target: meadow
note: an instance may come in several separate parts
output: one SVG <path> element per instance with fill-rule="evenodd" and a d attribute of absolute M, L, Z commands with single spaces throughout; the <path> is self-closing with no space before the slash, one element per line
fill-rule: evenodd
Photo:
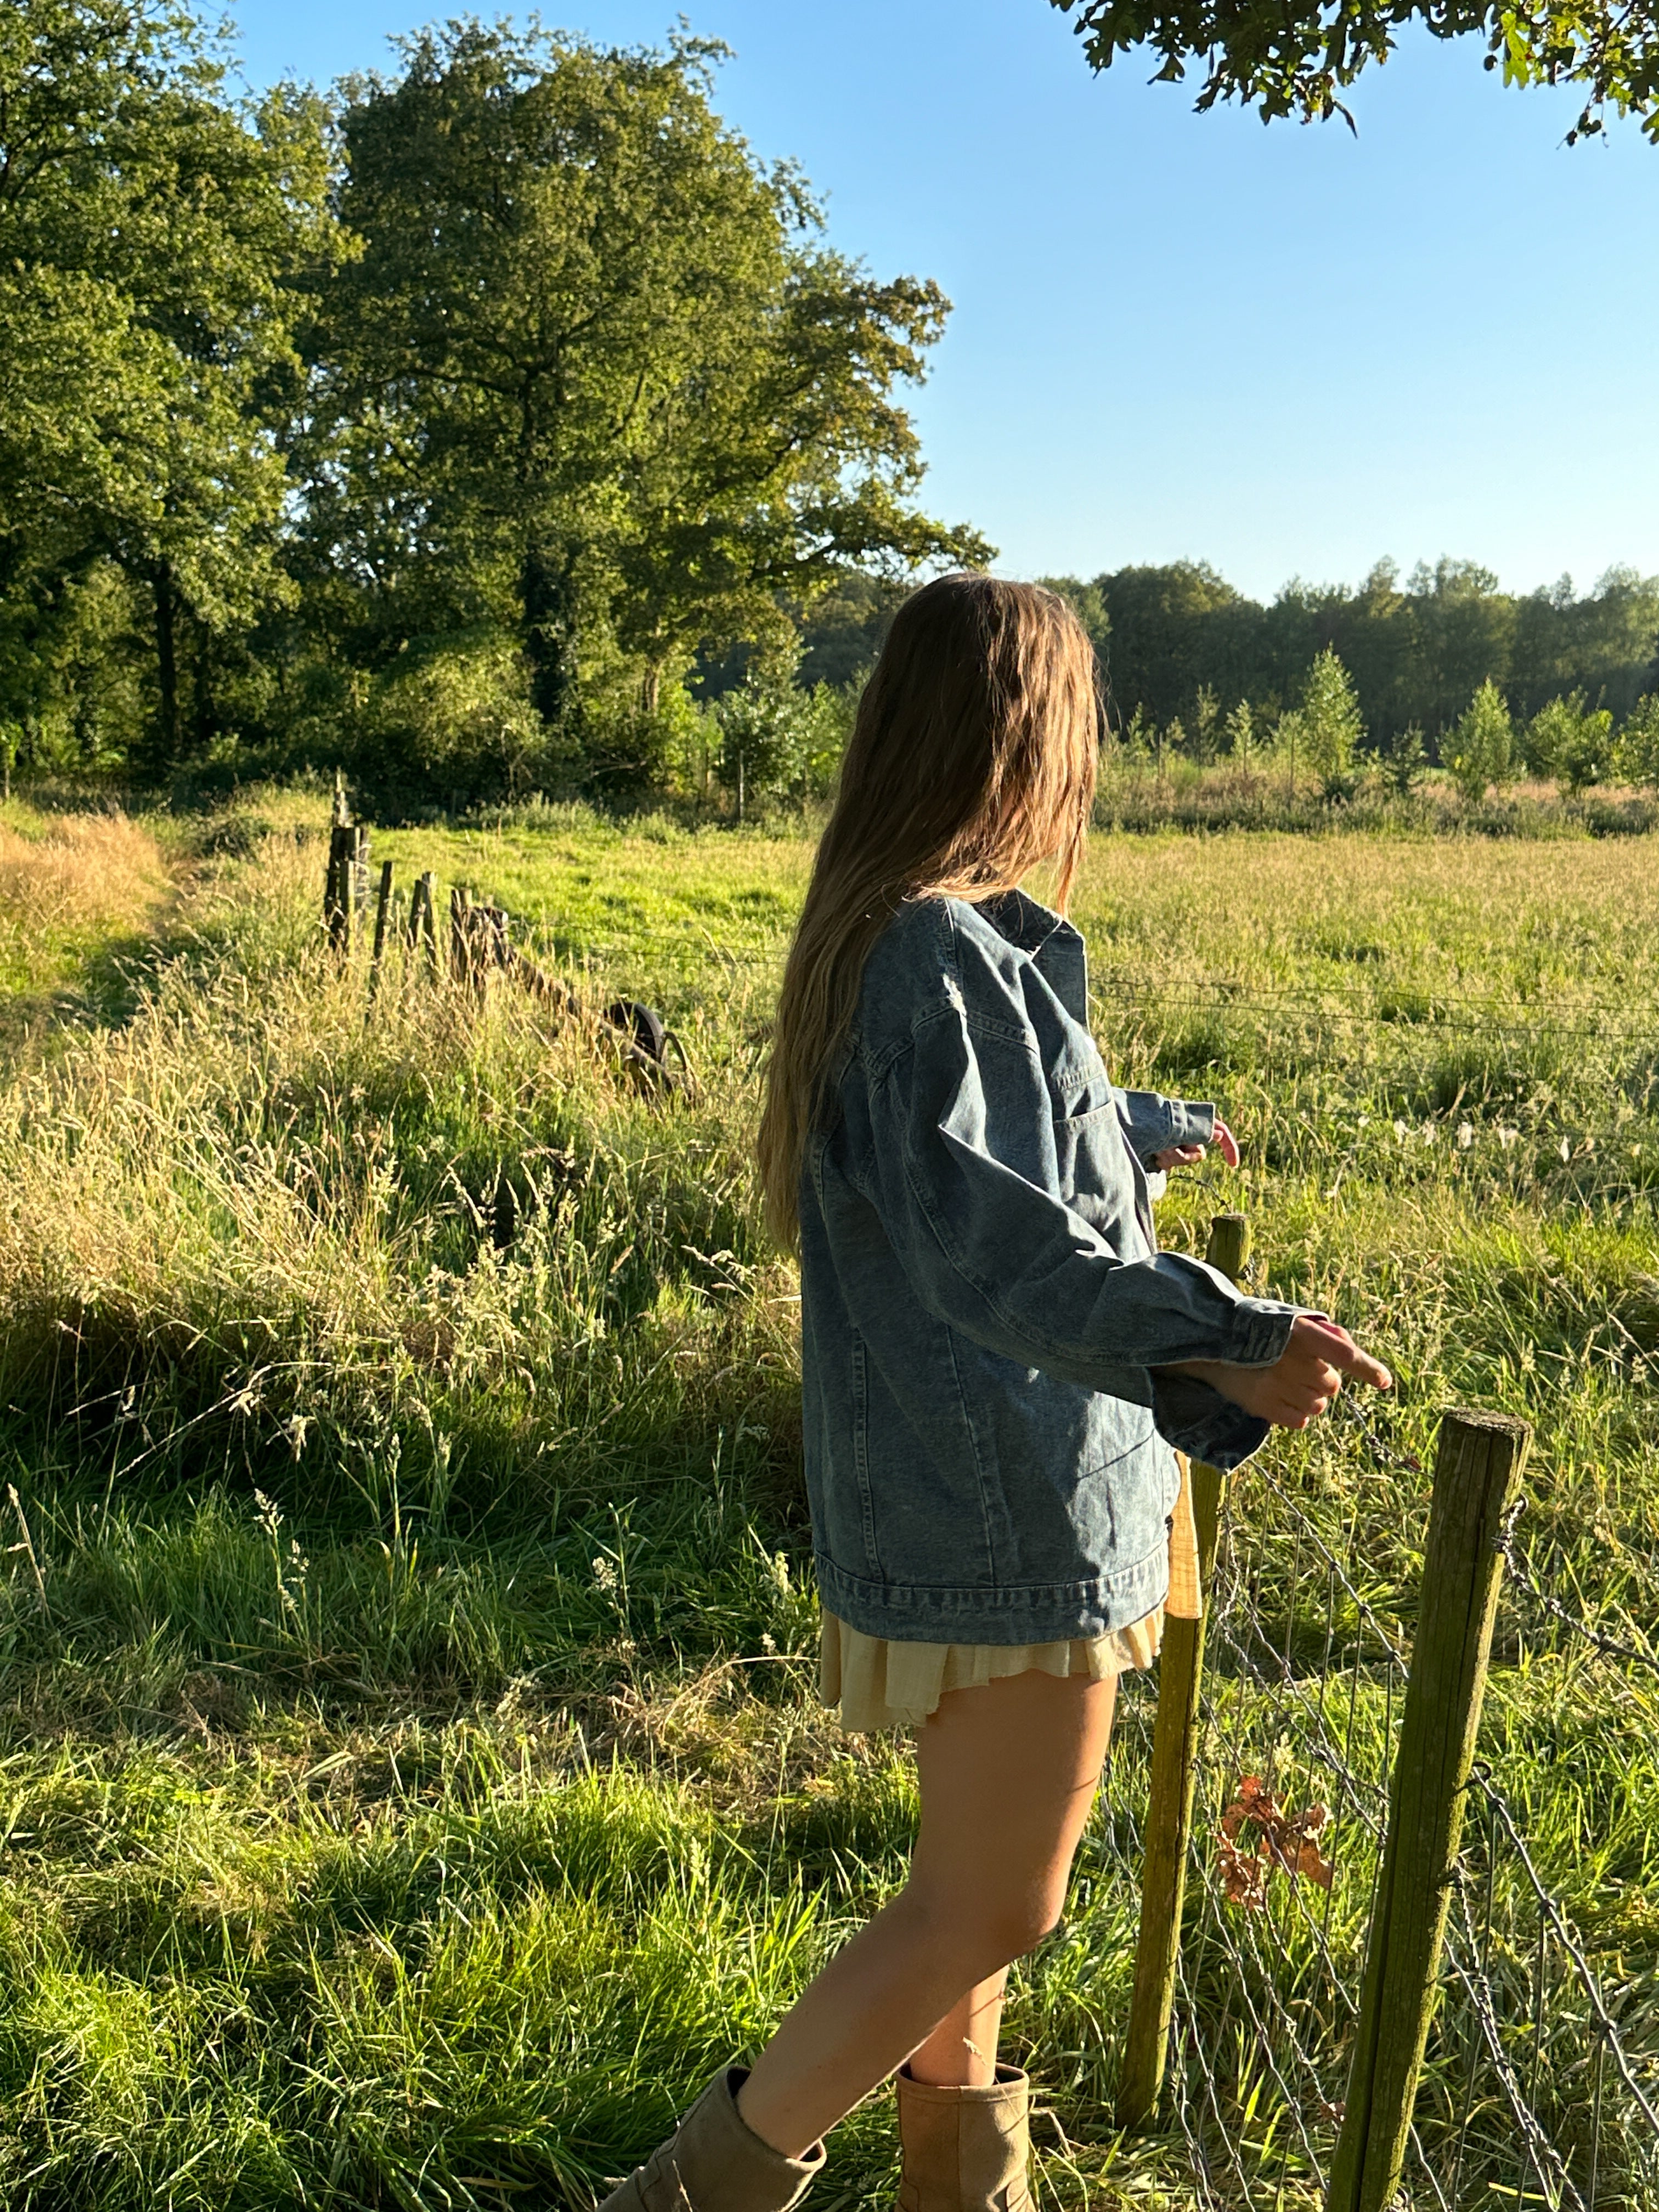
<path fill-rule="evenodd" d="M 7 814 L 0 829 L 0 951 L 11 1012 L 0 1029 L 0 2191 L 22 2208 L 586 2208 L 719 2063 L 757 2040 L 822 1956 L 901 1878 L 915 1800 L 902 1742 L 842 1737 L 815 1700 L 816 1605 L 798 1469 L 794 1280 L 761 1237 L 748 1154 L 770 995 L 811 857 L 805 840 L 533 807 L 492 829 L 385 832 L 374 855 L 501 899 L 533 945 L 597 1004 L 622 991 L 659 1005 L 686 1040 L 697 1091 L 666 1105 L 639 1092 L 594 1031 L 500 987 L 483 1002 L 392 958 L 370 1009 L 362 959 L 340 969 L 321 945 L 322 803 L 267 793 L 194 822 Z M 1099 835 L 1074 905 L 1090 941 L 1097 1030 L 1119 1079 L 1223 1102 L 1246 1158 L 1175 1179 L 1159 1212 L 1164 1242 L 1193 1249 L 1218 1206 L 1252 1216 L 1260 1284 L 1336 1313 L 1401 1378 L 1368 1436 L 1347 1419 L 1270 1445 L 1234 1509 L 1270 1516 L 1278 1488 L 1360 1530 L 1370 1602 L 1411 1622 L 1437 1411 L 1465 1401 L 1523 1413 L 1538 1431 L 1517 1546 L 1534 1571 L 1607 1625 L 1650 1620 L 1659 1553 L 1659 881 L 1646 841 L 1260 833 Z M 1659 2057 L 1659 1701 L 1596 1665 L 1536 1654 L 1505 1610 L 1483 1747 L 1618 2003 L 1629 2047 Z M 1035 2134 L 1045 2206 L 1183 2205 L 1179 2156 L 1110 2127 L 1136 1912 L 1146 1697 L 1128 1715 L 1060 1933 L 1016 1974 L 1007 2036 L 1041 2091 Z M 895 2143 L 879 2100 L 838 2136 L 817 2204 L 874 2208 L 891 2191 Z"/>

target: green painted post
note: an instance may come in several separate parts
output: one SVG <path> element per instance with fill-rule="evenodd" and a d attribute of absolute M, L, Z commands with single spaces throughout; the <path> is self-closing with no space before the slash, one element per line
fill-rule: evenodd
<path fill-rule="evenodd" d="M 1327 2197 L 1327 2212 L 1388 2212 L 1402 2172 L 1427 2035 L 1438 1994 L 1438 1972 L 1468 1778 L 1477 1739 L 1502 1569 L 1499 1543 L 1504 1512 L 1530 1446 L 1531 1431 L 1522 1420 L 1485 1412 L 1449 1411 L 1440 1427 L 1416 1634 L 1391 1784 L 1389 1821 L 1369 1939 L 1346 2101 Z"/>
<path fill-rule="evenodd" d="M 1144 2126 L 1156 2109 L 1165 2067 L 1175 1991 L 1195 1780 L 1206 1622 L 1168 1619 L 1162 1637 L 1135 1975 L 1115 2115 L 1118 2126 L 1127 2130 Z M 1218 1541 L 1219 1509 L 1225 1479 L 1217 1469 L 1194 1462 L 1190 1474 L 1204 1607 L 1207 1614 Z M 1222 1214 L 1212 1221 L 1206 1257 L 1235 1282 L 1242 1277 L 1249 1251 L 1249 1224 L 1241 1214 Z"/>

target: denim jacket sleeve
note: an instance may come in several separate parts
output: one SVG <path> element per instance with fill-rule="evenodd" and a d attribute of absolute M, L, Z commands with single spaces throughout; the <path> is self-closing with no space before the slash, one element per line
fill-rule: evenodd
<path fill-rule="evenodd" d="M 1172 1147 L 1195 1145 L 1208 1146 L 1213 1139 L 1217 1113 L 1213 1103 L 1181 1101 L 1152 1092 L 1116 1089 L 1115 1093 L 1120 1116 L 1137 1158 L 1146 1165 L 1159 1152 Z"/>
<path fill-rule="evenodd" d="M 1148 1407 L 1169 1441 L 1222 1467 L 1237 1463 L 1263 1440 L 1267 1426 L 1197 1381 L 1154 1376 L 1153 1368 L 1198 1359 L 1266 1366 L 1281 1355 L 1297 1309 L 1241 1295 L 1220 1273 L 1184 1255 L 1160 1254 L 1126 1261 L 1062 1198 L 1052 1099 L 1034 1043 L 1006 1005 L 977 1019 L 961 1000 L 924 1018 L 872 1087 L 869 1192 L 917 1296 L 930 1310 L 975 1341 L 1023 1364 Z"/>

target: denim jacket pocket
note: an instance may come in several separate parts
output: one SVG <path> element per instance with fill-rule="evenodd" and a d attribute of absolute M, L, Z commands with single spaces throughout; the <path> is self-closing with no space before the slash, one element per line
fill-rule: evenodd
<path fill-rule="evenodd" d="M 1127 1226 L 1131 1221 L 1146 1232 L 1134 1201 L 1138 1182 L 1135 1163 L 1125 1140 L 1120 1113 L 1114 1099 L 1070 1115 L 1055 1115 L 1053 1125 L 1059 1195 L 1069 1207 L 1120 1252 L 1133 1237 Z"/>
<path fill-rule="evenodd" d="M 1109 1100 L 1069 1114 L 1054 1114 L 1053 1120 L 1057 1170 L 1060 1192 L 1068 1197 L 1079 1188 L 1098 1190 L 1103 1186 L 1107 1164 L 1115 1152 L 1120 1158 L 1122 1141 L 1121 1120 L 1115 1103 Z"/>

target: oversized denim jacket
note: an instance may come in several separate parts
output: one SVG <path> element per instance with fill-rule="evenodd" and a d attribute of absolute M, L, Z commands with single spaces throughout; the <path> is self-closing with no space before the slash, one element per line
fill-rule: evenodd
<path fill-rule="evenodd" d="M 981 905 L 933 898 L 902 907 L 868 957 L 855 1023 L 805 1161 L 800 1190 L 805 1455 L 821 1597 L 854 1629 L 898 1640 L 1013 1644 L 1098 1635 L 1142 1618 L 1167 1592 L 1167 1529 L 1179 1482 L 1172 1444 L 1225 1468 L 1255 1450 L 1267 1428 L 1204 1384 L 1152 1370 L 1198 1358 L 1267 1365 L 1283 1352 L 1297 1309 L 1241 1295 L 1213 1268 L 1156 1248 L 1144 1162 L 1160 1148 L 1211 1137 L 1214 1109 L 1115 1088 L 1088 1030 L 1084 940 L 1059 917 L 1017 892 Z"/>

